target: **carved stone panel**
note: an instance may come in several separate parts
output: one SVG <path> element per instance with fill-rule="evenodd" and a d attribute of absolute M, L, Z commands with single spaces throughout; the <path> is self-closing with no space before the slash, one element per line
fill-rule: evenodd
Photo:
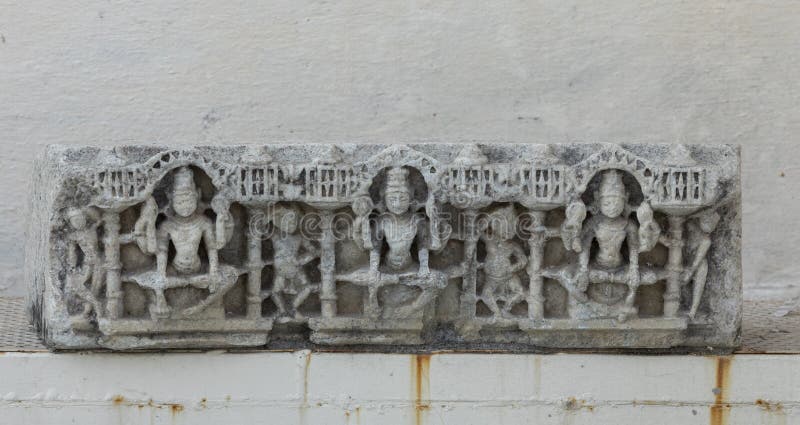
<path fill-rule="evenodd" d="M 115 149 L 51 147 L 38 159 L 33 178 L 26 266 L 32 317 L 48 346 L 55 349 L 107 349 L 122 350 L 172 348 L 349 346 L 384 350 L 489 348 L 527 351 L 558 348 L 730 349 L 738 344 L 741 310 L 739 149 L 725 145 L 495 144 L 313 144 L 218 146 L 178 149 L 150 146 L 129 146 Z"/>

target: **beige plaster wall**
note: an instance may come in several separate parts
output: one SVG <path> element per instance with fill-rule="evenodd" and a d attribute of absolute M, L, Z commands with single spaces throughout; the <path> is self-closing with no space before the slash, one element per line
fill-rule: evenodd
<path fill-rule="evenodd" d="M 233 0 L 218 2 L 0 0 L 0 200 L 0 294 L 23 294 L 21 275 L 27 183 L 32 158 L 44 144 L 213 143 L 292 141 L 347 141 L 496 140 L 526 142 L 606 141 L 714 143 L 738 143 L 744 146 L 744 265 L 746 285 L 751 294 L 796 283 L 800 268 L 795 250 L 800 234 L 797 225 L 800 149 L 794 147 L 800 132 L 800 3 L 791 1 L 527 1 L 497 0 L 377 1 Z"/>

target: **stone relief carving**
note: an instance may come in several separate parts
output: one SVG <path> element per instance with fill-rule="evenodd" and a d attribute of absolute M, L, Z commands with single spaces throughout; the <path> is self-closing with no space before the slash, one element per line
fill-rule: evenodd
<path fill-rule="evenodd" d="M 496 317 L 509 317 L 514 307 L 525 299 L 525 291 L 518 273 L 526 266 L 528 259 L 520 244 L 513 240 L 514 235 L 517 225 L 517 220 L 513 205 L 499 206 L 487 213 L 486 225 L 481 227 L 480 241 L 485 245 L 486 257 L 480 268 L 483 272 L 483 284 L 480 299 Z M 498 306 L 498 302 L 502 302 L 502 309 Z"/>
<path fill-rule="evenodd" d="M 592 311 L 575 312 L 576 317 L 609 316 L 615 313 L 620 322 L 637 313 L 634 303 L 639 284 L 655 284 L 658 279 L 652 270 L 639 268 L 639 253 L 651 250 L 661 231 L 653 219 L 652 210 L 645 200 L 638 208 L 636 214 L 638 221 L 630 217 L 629 195 L 619 171 L 612 169 L 602 171 L 599 188 L 594 194 L 594 205 L 590 208 L 591 216 L 579 225 L 577 245 L 569 246 L 579 253 L 578 267 L 570 278 L 563 269 L 549 275 L 559 278 L 565 286 L 570 288 L 575 299 Z M 584 210 L 579 200 L 572 206 L 573 210 Z M 591 254 L 592 245 L 596 242 L 598 249 L 595 255 Z M 627 248 L 627 258 L 623 258 L 623 243 Z M 586 303 L 590 299 L 598 304 Z"/>
<path fill-rule="evenodd" d="M 66 219 L 71 230 L 67 237 L 68 242 L 66 280 L 65 286 L 68 292 L 72 292 L 83 307 L 79 314 L 73 316 L 73 326 L 77 329 L 91 329 L 90 316 L 94 312 L 96 317 L 103 313 L 103 305 L 99 302 L 104 278 L 104 271 L 99 248 L 97 229 L 100 224 L 100 218 L 96 210 L 71 207 L 66 210 Z"/>
<path fill-rule="evenodd" d="M 385 180 L 381 192 L 381 201 L 378 206 L 382 212 L 378 214 L 371 237 L 368 267 L 343 275 L 337 275 L 337 280 L 353 283 L 367 287 L 368 295 L 364 311 L 366 316 L 375 319 L 405 319 L 431 300 L 436 288 L 443 288 L 444 278 L 438 271 L 431 271 L 429 266 L 430 232 L 430 220 L 423 214 L 417 214 L 416 207 L 413 203 L 413 193 L 408 181 L 409 170 L 402 167 L 392 167 L 385 172 Z M 421 288 L 422 294 L 415 297 L 409 287 Z M 416 244 L 416 259 L 412 252 L 412 244 Z"/>
<path fill-rule="evenodd" d="M 684 268 L 681 275 L 681 284 L 685 286 L 693 281 L 692 302 L 688 314 L 690 318 L 694 318 L 697 314 L 700 305 L 708 274 L 708 262 L 707 255 L 711 245 L 711 240 L 710 236 L 721 219 L 720 215 L 713 211 L 705 211 L 688 224 L 690 231 L 689 247 L 692 253 L 692 261 L 689 266 Z"/>
<path fill-rule="evenodd" d="M 274 272 L 272 289 L 269 294 L 277 309 L 279 315 L 283 316 L 289 314 L 300 321 L 305 317 L 297 310 L 307 299 L 311 293 L 318 293 L 320 289 L 319 283 L 312 283 L 304 269 L 306 265 L 319 256 L 317 248 L 308 240 L 304 238 L 298 233 L 298 229 L 301 213 L 297 208 L 282 206 L 276 206 L 272 212 L 273 216 L 272 220 L 275 225 L 275 232 L 271 238 L 274 254 L 272 262 Z M 284 297 L 291 297 L 291 306 L 287 309 L 287 303 Z"/>
<path fill-rule="evenodd" d="M 61 184 L 50 208 L 57 212 L 48 235 L 49 261 L 41 267 L 46 286 L 34 285 L 32 301 L 46 340 L 52 347 L 130 349 L 233 346 L 376 345 L 450 347 L 570 347 L 665 348 L 675 346 L 734 346 L 738 337 L 737 304 L 739 290 L 738 150 L 726 146 L 469 144 L 465 145 L 323 145 L 202 148 L 158 151 L 151 147 L 134 147 L 98 164 L 91 150 L 58 150 L 73 160 L 69 167 L 50 170 Z M 77 186 L 89 187 L 88 195 L 75 196 Z M 68 324 L 58 321 L 60 313 L 69 316 Z"/>

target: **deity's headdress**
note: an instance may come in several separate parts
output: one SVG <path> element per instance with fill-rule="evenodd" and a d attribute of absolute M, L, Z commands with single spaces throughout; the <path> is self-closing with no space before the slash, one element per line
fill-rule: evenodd
<path fill-rule="evenodd" d="M 409 173 L 408 170 L 402 167 L 393 167 L 388 170 L 386 174 L 385 187 L 385 193 L 402 191 L 409 193 L 410 191 L 408 184 L 408 177 Z"/>
<path fill-rule="evenodd" d="M 721 219 L 721 217 L 718 213 L 713 210 L 708 210 L 701 213 L 697 216 L 698 222 L 703 232 L 710 233 L 715 229 Z"/>
<path fill-rule="evenodd" d="M 507 204 L 492 209 L 487 213 L 492 221 L 490 224 L 497 224 L 496 221 L 501 221 L 507 223 L 514 223 L 517 218 L 516 216 L 516 212 L 512 204 Z"/>
<path fill-rule="evenodd" d="M 275 222 L 278 222 L 283 219 L 286 215 L 293 214 L 295 215 L 295 218 L 298 218 L 301 212 L 300 209 L 293 205 L 276 204 L 272 208 L 272 217 Z"/>
<path fill-rule="evenodd" d="M 173 184 L 173 192 L 179 192 L 188 191 L 195 192 L 197 188 L 194 181 L 194 175 L 192 171 L 187 166 L 180 167 L 175 173 Z"/>
<path fill-rule="evenodd" d="M 616 170 L 608 170 L 603 173 L 599 189 L 599 197 L 627 197 L 627 191 L 624 185 L 621 174 Z"/>
<path fill-rule="evenodd" d="M 76 217 L 74 216 L 84 215 L 84 211 L 81 207 L 69 207 L 66 211 L 66 216 L 69 218 Z"/>
<path fill-rule="evenodd" d="M 511 204 L 507 204 L 492 209 L 488 211 L 486 218 L 487 221 L 486 226 L 490 228 L 495 232 L 499 232 L 503 234 L 513 235 L 517 227 L 518 219 L 514 206 Z"/>

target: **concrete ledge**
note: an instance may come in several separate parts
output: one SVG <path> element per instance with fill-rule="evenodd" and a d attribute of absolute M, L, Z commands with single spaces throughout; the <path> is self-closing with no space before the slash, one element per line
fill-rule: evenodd
<path fill-rule="evenodd" d="M 798 315 L 776 317 L 771 313 L 780 307 L 780 302 L 745 302 L 743 346 L 734 356 L 638 356 L 634 355 L 445 353 L 425 355 L 253 351 L 249 352 L 216 351 L 205 353 L 48 353 L 30 330 L 23 332 L 24 310 L 22 300 L 0 299 L 0 364 L 0 424 L 120 423 L 125 424 L 217 424 L 386 425 L 403 424 L 507 425 L 526 424 L 667 424 L 800 424 L 800 328 Z"/>
<path fill-rule="evenodd" d="M 0 424 L 120 423 L 143 424 L 267 423 L 272 424 L 533 424 L 791 424 L 800 420 L 800 355 L 669 356 L 456 354 L 410 355 L 317 353 L 299 352 L 128 354 L 98 354 L 6 353 L 0 357 Z"/>

